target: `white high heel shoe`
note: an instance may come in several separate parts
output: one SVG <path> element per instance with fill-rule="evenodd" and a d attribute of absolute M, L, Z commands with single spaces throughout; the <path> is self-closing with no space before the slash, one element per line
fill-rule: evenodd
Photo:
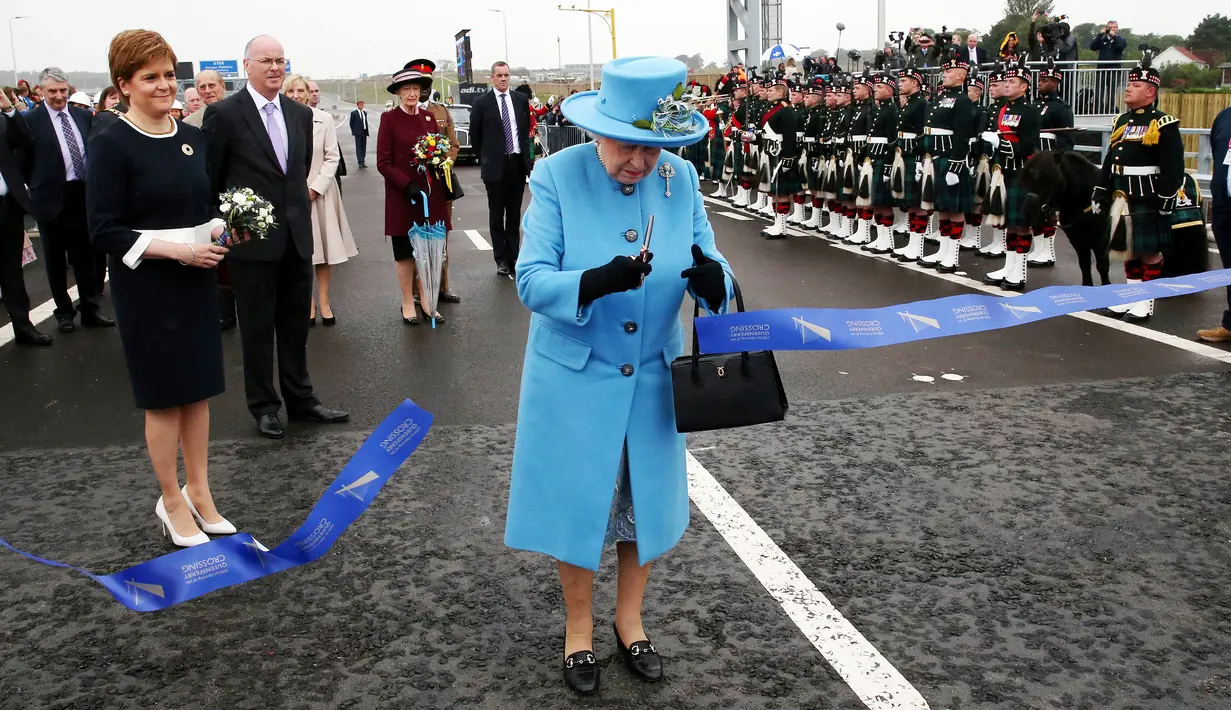
<path fill-rule="evenodd" d="M 210 542 L 209 537 L 205 533 L 200 531 L 196 534 L 191 536 L 185 537 L 179 535 L 170 521 L 166 511 L 164 502 L 161 495 L 156 505 L 156 516 L 160 519 L 165 537 L 169 533 L 174 544 L 180 547 L 192 547 Z"/>
<path fill-rule="evenodd" d="M 201 529 L 207 533 L 217 535 L 224 535 L 235 534 L 237 530 L 234 525 L 224 518 L 220 523 L 213 524 L 206 522 L 197 510 L 189 497 L 185 485 L 181 490 L 182 496 L 187 503 L 192 514 Z"/>

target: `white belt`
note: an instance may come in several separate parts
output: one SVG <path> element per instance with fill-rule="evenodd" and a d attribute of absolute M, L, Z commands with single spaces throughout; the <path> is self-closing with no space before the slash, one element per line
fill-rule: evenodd
<path fill-rule="evenodd" d="M 1047 132 L 1040 132 L 1038 136 L 1042 139 L 1057 140 L 1055 133 Z"/>
<path fill-rule="evenodd" d="M 911 132 L 899 132 L 897 137 L 904 139 L 917 139 L 919 134 Z"/>
<path fill-rule="evenodd" d="M 1161 169 L 1157 166 L 1129 166 L 1113 165 L 1111 169 L 1112 173 L 1125 176 L 1146 176 L 1159 174 Z"/>
<path fill-rule="evenodd" d="M 837 137 L 832 139 L 833 142 L 837 144 L 841 144 L 845 142 L 846 139 L 843 137 Z"/>
<path fill-rule="evenodd" d="M 225 224 L 222 220 L 217 218 L 207 223 L 191 227 L 173 229 L 137 230 L 139 236 L 133 246 L 124 256 L 121 260 L 131 269 L 135 269 L 142 261 L 143 254 L 154 239 L 175 243 L 190 244 L 209 244 L 212 240 L 212 232 L 215 227 Z"/>
<path fill-rule="evenodd" d="M 953 131 L 949 129 L 928 127 L 925 127 L 925 134 L 939 136 L 949 136 L 953 135 Z"/>
<path fill-rule="evenodd" d="M 888 144 L 889 139 L 885 137 L 870 137 L 867 142 L 870 144 Z"/>
<path fill-rule="evenodd" d="M 849 140 L 856 141 L 866 141 L 869 137 L 866 135 L 851 135 Z"/>
<path fill-rule="evenodd" d="M 817 140 L 813 137 L 806 137 L 802 140 L 806 143 L 813 143 Z"/>

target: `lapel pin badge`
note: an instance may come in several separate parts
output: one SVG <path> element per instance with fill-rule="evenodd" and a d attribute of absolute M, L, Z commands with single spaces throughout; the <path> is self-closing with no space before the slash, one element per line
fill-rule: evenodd
<path fill-rule="evenodd" d="M 181 145 L 181 149 L 184 154 L 191 157 L 194 153 L 192 146 L 186 143 Z"/>

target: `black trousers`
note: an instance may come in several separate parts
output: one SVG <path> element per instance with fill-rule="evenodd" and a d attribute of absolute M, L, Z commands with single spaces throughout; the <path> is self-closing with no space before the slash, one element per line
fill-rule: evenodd
<path fill-rule="evenodd" d="M 354 139 L 358 164 L 361 167 L 366 165 L 366 149 L 368 136 L 360 134 L 362 135 L 353 135 Z"/>
<path fill-rule="evenodd" d="M 498 264 L 504 264 L 512 268 L 517 260 L 520 247 L 520 231 L 521 209 L 526 183 L 527 174 L 520 154 L 510 154 L 505 156 L 502 178 L 499 182 L 485 182 L 489 208 L 489 229 L 492 241 L 494 261 Z"/>
<path fill-rule="evenodd" d="M 255 419 L 267 414 L 277 414 L 284 399 L 289 412 L 301 411 L 318 404 L 308 372 L 306 351 L 313 273 L 312 261 L 301 257 L 289 241 L 280 261 L 258 261 L 227 258 L 231 285 L 234 291 L 243 350 L 245 391 L 248 407 Z M 277 361 L 281 400 L 274 385 L 275 349 Z"/>
<path fill-rule="evenodd" d="M 3 196 L 0 200 L 0 292 L 11 322 L 15 326 L 29 324 L 30 301 L 24 282 L 22 266 L 23 236 L 23 211 L 13 197 Z"/>
<path fill-rule="evenodd" d="M 78 292 L 81 312 L 90 314 L 99 312 L 101 285 L 98 279 L 97 258 L 90 241 L 86 219 L 85 183 L 80 181 L 67 182 L 62 211 L 56 219 L 38 223 L 43 245 L 44 262 L 50 288 L 56 306 L 54 314 L 57 319 L 73 319 L 78 312 L 68 294 L 67 270 L 71 263 Z"/>
<path fill-rule="evenodd" d="M 1214 212 L 1212 216 L 1212 228 L 1220 255 L 1221 262 L 1224 268 L 1231 268 L 1231 210 Z M 1222 326 L 1231 330 L 1231 287 L 1227 287 L 1228 308 L 1224 313 L 1222 319 Z"/>

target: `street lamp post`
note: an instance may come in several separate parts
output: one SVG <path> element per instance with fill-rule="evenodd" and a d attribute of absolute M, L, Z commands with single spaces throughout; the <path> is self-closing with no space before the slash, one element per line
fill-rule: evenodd
<path fill-rule="evenodd" d="M 30 19 L 26 16 L 17 16 L 15 17 L 11 17 L 8 22 L 9 26 L 10 42 L 13 66 L 13 84 L 15 88 L 18 83 L 18 68 L 17 64 L 13 28 L 13 23 L 15 20 L 26 19 Z"/>
<path fill-rule="evenodd" d="M 573 6 L 565 9 L 562 5 L 558 6 L 558 10 L 565 11 L 570 11 L 583 12 L 589 15 L 598 15 L 608 26 L 610 31 L 612 43 L 612 56 L 613 60 L 617 56 L 616 33 L 614 24 L 615 20 L 615 10 L 611 9 L 601 10 L 591 9 L 589 0 L 587 2 L 587 8 L 584 9 Z M 593 45 L 591 40 L 590 45 L 590 56 L 589 60 L 590 70 L 590 86 L 592 91 L 594 84 L 594 76 Z"/>
<path fill-rule="evenodd" d="M 489 11 L 501 14 L 503 22 L 504 32 L 505 55 L 504 60 L 506 63 L 510 63 L 511 66 L 509 54 L 507 28 L 507 15 L 503 10 L 493 9 L 489 9 Z"/>

